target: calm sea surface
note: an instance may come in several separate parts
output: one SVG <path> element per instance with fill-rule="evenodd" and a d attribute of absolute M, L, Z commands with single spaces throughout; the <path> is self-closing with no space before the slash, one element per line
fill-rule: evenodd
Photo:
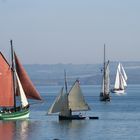
<path fill-rule="evenodd" d="M 30 118 L 26 120 L 10 121 L 0 121 L 0 140 L 52 140 L 56 139 L 63 140 L 100 140 L 98 139 L 107 140 L 140 140 L 140 85 L 128 85 L 127 92 L 126 94 L 121 96 L 115 94 L 111 94 L 111 102 L 104 103 L 99 101 L 100 86 L 81 86 L 84 95 L 86 100 L 91 108 L 91 111 L 84 113 L 84 115 L 91 116 L 98 116 L 100 120 L 87 120 L 89 119 L 84 120 L 62 121 L 58 121 L 58 116 L 56 115 L 51 116 L 45 115 L 48 109 L 54 100 L 56 96 L 59 92 L 61 88 L 60 86 L 37 86 L 37 88 L 44 100 L 43 102 L 31 102 L 30 114 Z"/>

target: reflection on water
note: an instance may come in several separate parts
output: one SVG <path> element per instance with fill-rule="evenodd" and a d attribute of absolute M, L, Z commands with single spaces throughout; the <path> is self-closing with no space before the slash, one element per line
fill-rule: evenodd
<path fill-rule="evenodd" d="M 30 131 L 29 130 L 29 121 L 27 120 L 23 120 L 21 121 L 17 121 L 16 124 L 16 133 L 17 131 L 16 135 L 17 139 L 23 140 L 27 140 L 28 139 L 28 135 Z"/>
<path fill-rule="evenodd" d="M 32 126 L 34 123 L 30 124 L 29 120 L 19 120 L 15 121 L 0 121 L 0 140 L 28 140 L 30 135 L 31 132 L 32 134 L 32 127 L 34 128 L 34 126 Z"/>
<path fill-rule="evenodd" d="M 120 139 L 131 140 L 133 139 L 138 140 L 140 139 L 140 101 L 140 96 L 139 92 L 140 90 L 140 86 L 133 86 L 129 87 L 128 92 L 125 96 L 119 96 L 115 94 L 112 94 L 112 100 L 108 103 L 104 103 L 99 101 L 99 95 L 100 87 L 95 90 L 90 86 L 84 90 L 90 96 L 85 96 L 91 108 L 91 112 L 87 112 L 87 116 L 99 116 L 99 120 L 88 120 L 90 119 L 82 120 L 62 121 L 58 121 L 58 116 L 49 116 L 45 114 L 47 110 L 54 100 L 54 96 L 49 96 L 49 97 L 45 95 L 47 101 L 42 104 L 33 104 L 31 107 L 30 116 L 29 120 L 5 121 L 0 121 L 0 140 L 56 140 L 54 139 L 63 140 L 100 140 L 98 139 L 107 140 L 116 140 Z M 96 93 L 92 93 L 93 90 Z"/>
<path fill-rule="evenodd" d="M 85 132 L 87 122 L 86 120 L 82 120 L 64 121 L 53 121 L 47 122 L 47 120 L 38 121 L 32 120 L 20 120 L 16 121 L 1 121 L 0 124 L 0 140 L 55 140 L 53 139 L 65 140 L 67 136 L 67 140 L 72 139 L 79 139 L 81 134 Z"/>
<path fill-rule="evenodd" d="M 78 128 L 82 129 L 84 125 L 85 128 L 86 120 L 60 120 L 62 121 L 58 121 L 59 126 L 60 126 L 64 129 L 78 129 Z"/>
<path fill-rule="evenodd" d="M 87 127 L 87 120 L 74 120 L 70 121 L 69 120 L 65 120 L 61 121 L 51 122 L 52 123 L 48 126 L 52 126 L 50 127 L 54 129 L 51 130 L 52 138 L 55 138 L 53 137 L 63 140 L 63 139 L 65 140 L 65 139 L 69 140 L 73 140 L 76 139 L 74 140 L 78 139 L 76 140 L 80 139 L 80 135 L 82 136 L 85 131 Z"/>
<path fill-rule="evenodd" d="M 3 140 L 13 140 L 14 138 L 14 134 L 16 127 L 16 123 L 15 122 L 1 121 L 0 124 L 0 139 Z"/>

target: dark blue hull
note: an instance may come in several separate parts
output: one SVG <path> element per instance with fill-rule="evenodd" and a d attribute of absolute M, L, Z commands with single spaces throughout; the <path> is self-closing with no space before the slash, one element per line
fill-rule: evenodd
<path fill-rule="evenodd" d="M 82 120 L 86 118 L 86 117 L 81 116 L 77 115 L 65 116 L 60 116 L 59 114 L 59 120 Z"/>

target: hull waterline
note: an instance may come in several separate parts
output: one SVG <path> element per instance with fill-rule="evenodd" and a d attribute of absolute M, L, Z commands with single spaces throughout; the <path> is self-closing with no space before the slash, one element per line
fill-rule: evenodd
<path fill-rule="evenodd" d="M 29 117 L 29 109 L 24 109 L 24 110 L 13 112 L 1 112 L 0 115 L 0 120 L 12 120 L 25 119 Z"/>
<path fill-rule="evenodd" d="M 119 89 L 121 90 L 117 89 L 118 90 L 114 89 L 110 91 L 113 93 L 125 93 L 125 90 L 123 89 Z"/>
<path fill-rule="evenodd" d="M 110 101 L 110 97 L 109 94 L 103 95 L 103 93 L 100 93 L 100 101 Z"/>
<path fill-rule="evenodd" d="M 59 120 L 83 120 L 87 118 L 82 116 L 77 115 L 67 116 L 60 116 L 59 114 Z"/>

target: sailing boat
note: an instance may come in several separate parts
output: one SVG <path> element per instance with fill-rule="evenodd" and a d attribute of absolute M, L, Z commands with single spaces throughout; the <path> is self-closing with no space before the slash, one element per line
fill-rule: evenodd
<path fill-rule="evenodd" d="M 117 69 L 115 82 L 114 89 L 112 89 L 112 92 L 115 93 L 124 93 L 127 86 L 127 76 L 125 71 L 121 63 L 119 63 Z"/>
<path fill-rule="evenodd" d="M 84 119 L 87 117 L 80 115 L 82 114 L 78 115 L 73 115 L 72 112 L 85 111 L 91 110 L 90 109 L 88 105 L 85 101 L 84 97 L 82 93 L 82 89 L 81 91 L 79 80 L 76 80 L 72 87 L 71 88 L 69 92 L 67 92 L 67 86 L 66 77 L 66 73 L 65 76 L 65 90 L 66 90 L 64 94 L 64 88 L 61 89 L 60 94 L 56 98 L 54 102 L 50 108 L 48 112 L 48 114 L 57 113 L 59 112 L 59 120 L 79 120 Z"/>
<path fill-rule="evenodd" d="M 1 52 L 0 53 L 0 96 L 0 107 L 2 108 L 0 112 L 0 120 L 11 120 L 27 118 L 29 117 L 29 104 L 27 100 L 27 98 L 35 99 L 37 100 L 41 100 L 41 96 L 39 94 L 36 90 L 32 83 L 23 67 L 20 62 L 16 54 L 13 49 L 12 40 L 10 41 L 11 45 L 11 60 L 12 66 L 10 66 L 8 62 L 5 58 Z M 20 97 L 15 97 L 18 96 Z"/>
<path fill-rule="evenodd" d="M 109 61 L 106 62 L 105 49 L 105 44 L 104 46 L 104 58 L 103 73 L 102 88 L 101 92 L 100 93 L 100 101 L 110 101 L 110 84 L 109 69 Z"/>

